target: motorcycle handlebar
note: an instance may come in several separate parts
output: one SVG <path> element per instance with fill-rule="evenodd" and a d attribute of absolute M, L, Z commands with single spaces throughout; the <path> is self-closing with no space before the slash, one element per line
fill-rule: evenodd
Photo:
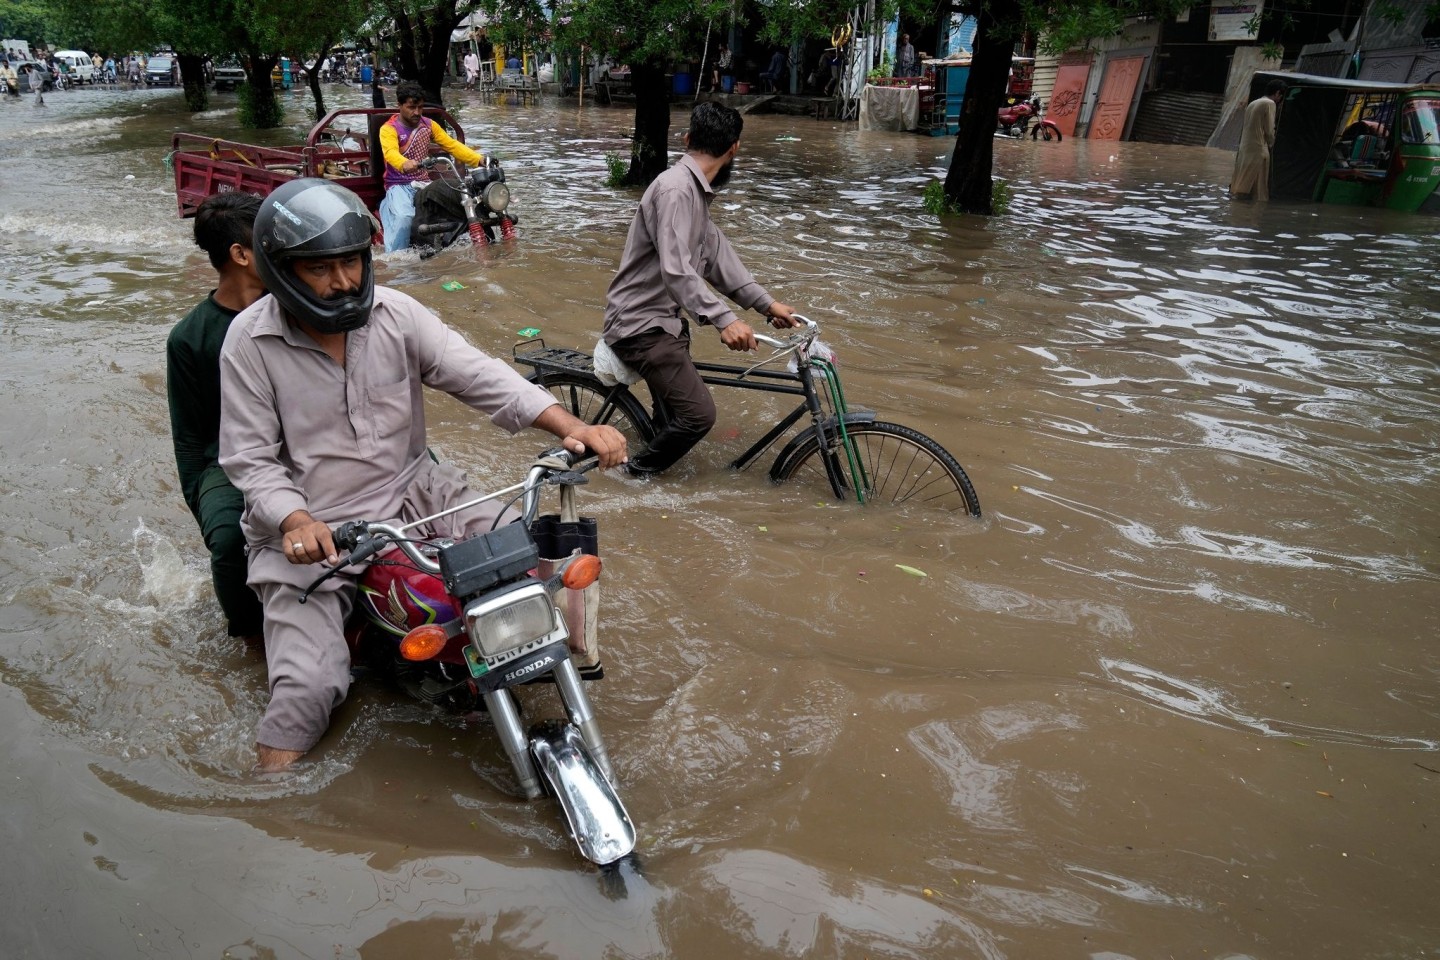
<path fill-rule="evenodd" d="M 582 476 L 599 465 L 598 458 L 591 454 L 577 454 L 562 448 L 547 449 L 541 456 L 541 460 L 552 458 L 559 460 L 571 469 L 561 471 L 539 462 L 531 466 L 524 481 L 402 528 L 363 520 L 346 521 L 332 530 L 332 539 L 336 546 L 350 551 L 308 586 L 298 600 L 303 604 L 316 589 L 347 567 L 367 560 L 390 544 L 397 546 L 420 569 L 436 574 L 440 572 L 439 564 L 423 554 L 405 532 L 411 527 L 482 502 L 519 491 L 524 498 L 524 522 L 528 526 L 534 517 L 539 487 L 553 480 L 561 483 L 580 484 L 589 482 Z M 573 474 L 577 479 L 562 479 Z"/>

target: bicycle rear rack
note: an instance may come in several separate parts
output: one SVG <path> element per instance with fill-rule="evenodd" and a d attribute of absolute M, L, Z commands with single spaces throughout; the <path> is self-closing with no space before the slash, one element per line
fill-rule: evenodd
<path fill-rule="evenodd" d="M 544 346 L 544 340 L 534 339 L 515 345 L 512 351 L 512 356 L 515 362 L 533 367 L 539 371 L 571 372 L 594 375 L 593 357 L 589 354 L 569 348 Z M 533 346 L 533 349 L 521 349 Z"/>

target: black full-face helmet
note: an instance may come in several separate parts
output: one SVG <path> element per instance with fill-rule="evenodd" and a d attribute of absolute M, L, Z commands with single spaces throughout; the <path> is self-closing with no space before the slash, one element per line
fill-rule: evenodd
<path fill-rule="evenodd" d="M 324 333 L 339 333 L 357 329 L 367 324 L 373 306 L 374 292 L 371 246 L 376 227 L 372 217 L 356 193 L 319 177 L 289 180 L 264 199 L 254 225 L 253 242 L 257 272 L 269 292 L 289 315 Z M 320 299 L 294 272 L 292 260 L 335 257 L 358 252 L 362 255 L 363 272 L 358 293 L 332 299 Z"/>

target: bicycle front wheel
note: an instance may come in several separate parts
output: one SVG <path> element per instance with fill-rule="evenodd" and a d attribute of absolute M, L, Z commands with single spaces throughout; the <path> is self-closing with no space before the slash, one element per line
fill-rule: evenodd
<path fill-rule="evenodd" d="M 638 399 L 624 387 L 611 389 L 592 376 L 582 373 L 562 373 L 546 372 L 542 378 L 536 373 L 527 378 L 548 389 L 565 410 L 587 423 L 611 425 L 625 435 L 633 456 L 654 438 L 656 431 L 650 416 Z"/>
<path fill-rule="evenodd" d="M 980 505 L 974 487 L 959 462 L 935 440 L 907 426 L 886 422 L 847 424 L 846 432 L 854 445 L 862 495 L 866 503 L 919 506 L 924 509 L 981 516 Z M 841 478 L 844 499 L 856 499 L 854 472 L 842 441 L 831 431 L 828 448 L 822 451 L 815 435 L 806 438 L 777 478 L 778 482 L 796 482 L 834 493 L 826 465 L 828 459 L 834 475 Z"/>

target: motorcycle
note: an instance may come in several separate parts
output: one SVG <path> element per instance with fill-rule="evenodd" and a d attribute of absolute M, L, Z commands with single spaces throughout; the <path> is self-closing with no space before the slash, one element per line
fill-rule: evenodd
<path fill-rule="evenodd" d="M 422 259 L 426 259 L 453 243 L 465 232 L 477 246 L 515 238 L 518 217 L 509 210 L 511 197 L 500 162 L 491 156 L 484 164 L 462 175 L 450 156 L 435 156 L 420 162 L 424 169 L 433 169 L 443 164 L 449 165 L 449 177 L 435 178 L 418 192 L 415 199 L 416 212 L 412 227 L 412 245 L 418 248 Z"/>
<path fill-rule="evenodd" d="M 353 659 L 391 675 L 406 692 L 427 703 L 460 711 L 487 709 L 525 798 L 533 801 L 548 791 L 559 803 L 581 855 L 601 867 L 619 862 L 634 851 L 636 831 L 617 793 L 614 772 L 583 682 L 604 678 L 596 641 L 600 565 L 595 520 L 578 516 L 574 495 L 597 460 L 577 468 L 571 454 L 557 449 L 540 456 L 519 483 L 403 526 L 357 520 L 341 524 L 333 533 L 336 548 L 349 553 L 305 590 L 301 603 L 324 581 L 350 565 L 367 563 L 358 583 L 356 611 L 347 633 Z M 521 505 L 519 520 L 458 541 L 416 538 L 431 521 L 488 501 Z M 553 682 L 565 709 L 565 718 L 542 719 L 524 730 L 514 689 L 535 682 Z M 559 488 L 560 513 L 537 516 L 541 492 L 544 487 Z"/>
<path fill-rule="evenodd" d="M 1043 103 L 1038 97 L 1028 101 L 1019 101 L 1013 104 L 999 109 L 997 119 L 997 135 L 1022 139 L 1028 130 L 1033 141 L 1042 136 L 1047 141 L 1054 140 L 1058 142 L 1064 139 L 1057 124 L 1043 117 Z"/>

